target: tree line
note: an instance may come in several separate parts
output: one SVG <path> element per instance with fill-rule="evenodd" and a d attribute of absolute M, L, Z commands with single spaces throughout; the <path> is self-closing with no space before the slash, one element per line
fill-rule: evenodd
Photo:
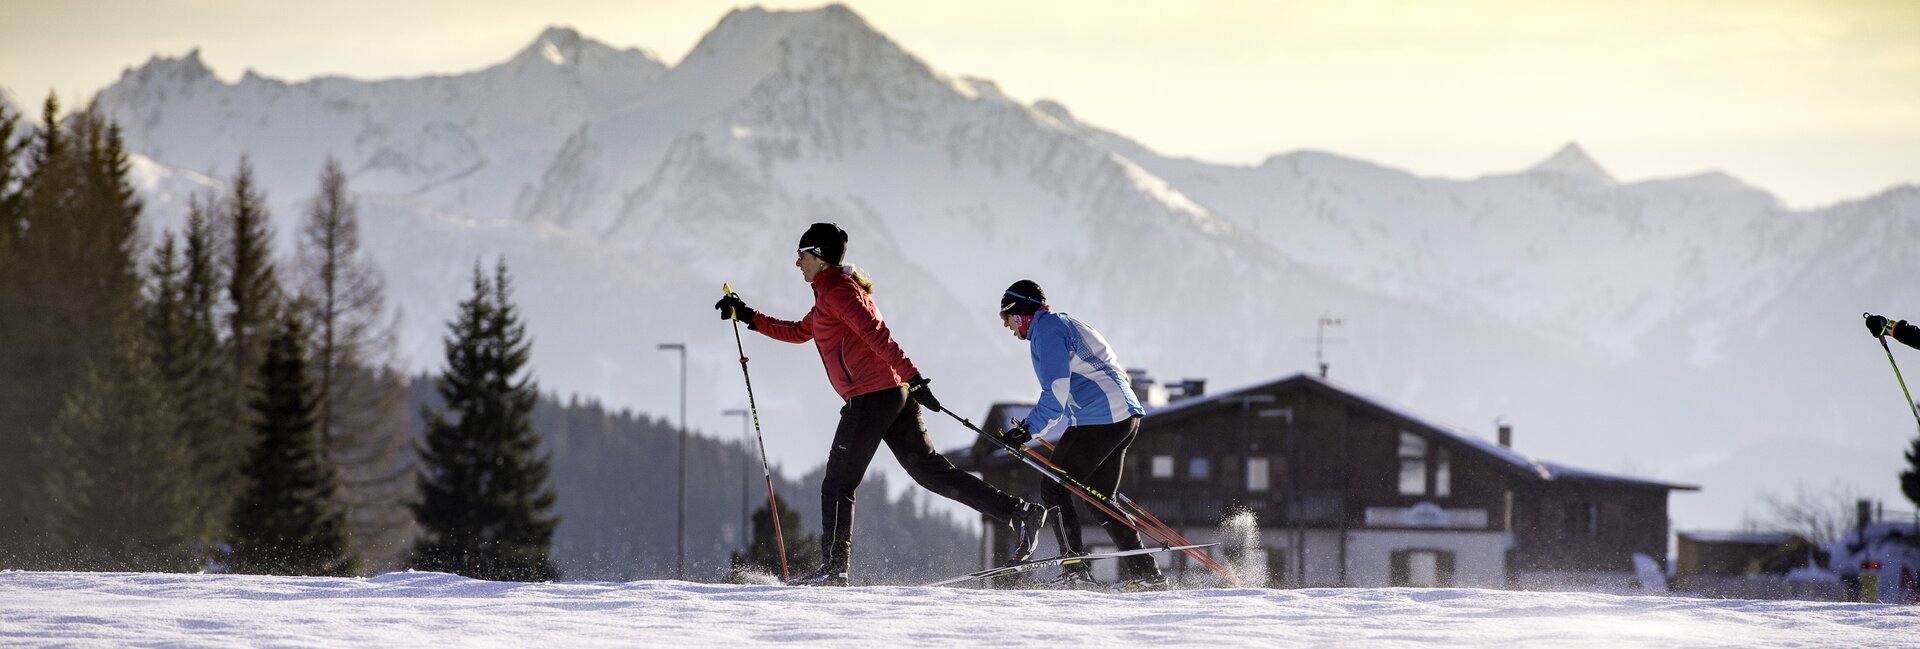
<path fill-rule="evenodd" d="M 276 260 L 265 194 L 244 157 L 223 190 L 192 197 L 178 231 L 147 231 L 119 128 L 90 109 L 64 116 L 50 97 L 37 127 L 0 105 L 0 569 L 212 571 L 346 576 L 417 567 L 495 579 L 589 578 L 630 579 L 670 575 L 674 530 L 659 513 L 672 510 L 672 492 L 647 486 L 671 475 L 677 432 L 664 420 L 541 395 L 526 368 L 531 352 L 504 260 L 473 272 L 471 292 L 446 327 L 444 369 L 435 376 L 403 377 L 393 368 L 399 315 L 386 302 L 384 280 L 361 251 L 357 206 L 338 162 L 325 162 L 296 234 L 292 258 Z M 731 565 L 776 566 L 755 453 L 749 445 L 693 436 L 690 450 L 688 538 L 699 576 L 720 579 Z M 862 530 L 869 559 L 916 579 L 971 567 L 977 538 L 964 525 L 912 498 L 892 498 L 883 479 L 872 482 L 861 516 L 891 523 Z M 789 555 L 797 562 L 813 562 L 808 512 L 819 483 L 818 470 L 793 481 L 776 476 Z M 752 530 L 741 530 L 742 500 L 756 504 Z"/>
<path fill-rule="evenodd" d="M 445 408 L 423 413 L 428 425 L 418 441 L 409 430 L 407 380 L 390 368 L 397 317 L 386 308 L 382 278 L 359 249 L 357 208 L 338 162 L 325 163 L 290 265 L 274 258 L 267 203 L 244 156 L 225 191 L 193 198 L 183 231 L 162 233 L 149 246 L 120 128 L 90 109 L 63 116 L 50 95 L 37 128 L 0 106 L 0 568 L 350 575 L 411 567 L 496 579 L 546 580 L 560 576 L 550 556 L 556 494 L 547 485 L 550 468 L 528 419 L 538 394 L 526 366 L 532 347 L 511 299 L 511 279 L 503 258 L 489 274 L 476 265 L 471 294 L 448 327 L 445 369 L 435 383 Z"/>

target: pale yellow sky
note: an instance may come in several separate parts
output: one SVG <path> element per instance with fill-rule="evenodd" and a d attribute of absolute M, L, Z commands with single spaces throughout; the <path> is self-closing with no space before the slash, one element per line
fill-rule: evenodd
<path fill-rule="evenodd" d="M 1491 0 L 1447 2 L 1011 1 L 852 0 L 846 3 L 884 33 L 947 75 L 988 77 L 1019 100 L 1056 99 L 1087 121 L 1119 131 L 1165 153 L 1240 164 L 1300 148 L 1325 150 L 1427 175 L 1462 178 L 1523 168 L 1576 140 L 1615 175 L 1627 181 L 1721 169 L 1803 208 L 1867 196 L 1897 184 L 1920 182 L 1920 2 L 1909 0 L 1613 0 L 1602 2 Z M 321 3 L 180 0 L 39 2 L 0 0 L 0 84 L 19 102 L 34 106 L 54 87 L 66 101 L 82 100 L 155 53 L 176 56 L 197 46 L 216 73 L 231 81 L 247 69 L 291 81 L 329 73 L 371 79 L 471 70 L 506 59 L 548 25 L 567 25 L 609 45 L 642 47 L 674 63 L 730 8 L 742 3 L 700 0 L 490 2 L 337 0 Z M 820 2 L 775 2 L 769 8 L 808 8 Z"/>

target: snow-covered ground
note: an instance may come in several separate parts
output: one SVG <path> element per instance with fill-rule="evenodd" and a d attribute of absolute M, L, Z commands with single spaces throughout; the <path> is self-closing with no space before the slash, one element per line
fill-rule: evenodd
<path fill-rule="evenodd" d="M 972 646 L 1179 646 L 1774 647 L 1920 647 L 1920 607 L 1456 589 L 1199 590 L 1138 594 L 891 587 L 817 589 L 663 581 L 524 584 L 479 581 L 437 573 L 393 573 L 369 579 L 0 571 L 0 646 L 680 646 L 787 644 L 823 646 L 967 645 Z"/>

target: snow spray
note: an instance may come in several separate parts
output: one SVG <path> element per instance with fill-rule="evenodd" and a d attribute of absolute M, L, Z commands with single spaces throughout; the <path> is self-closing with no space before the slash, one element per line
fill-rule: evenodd
<path fill-rule="evenodd" d="M 1237 580 L 1243 584 L 1258 586 L 1268 583 L 1268 569 L 1265 552 L 1260 543 L 1260 530 L 1257 517 L 1253 512 L 1237 508 L 1224 519 L 1217 530 L 1226 558 L 1224 563 Z"/>

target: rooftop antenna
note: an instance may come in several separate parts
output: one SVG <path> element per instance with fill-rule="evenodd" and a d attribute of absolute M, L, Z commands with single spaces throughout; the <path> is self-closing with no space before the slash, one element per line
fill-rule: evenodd
<path fill-rule="evenodd" d="M 1325 345 L 1329 342 L 1339 343 L 1345 341 L 1341 339 L 1326 339 L 1325 332 L 1329 326 L 1340 326 L 1344 322 L 1342 318 L 1331 316 L 1323 313 L 1317 321 L 1316 348 L 1315 356 L 1319 371 L 1319 376 L 1322 380 L 1327 378 L 1330 365 L 1325 361 L 1324 352 Z"/>

